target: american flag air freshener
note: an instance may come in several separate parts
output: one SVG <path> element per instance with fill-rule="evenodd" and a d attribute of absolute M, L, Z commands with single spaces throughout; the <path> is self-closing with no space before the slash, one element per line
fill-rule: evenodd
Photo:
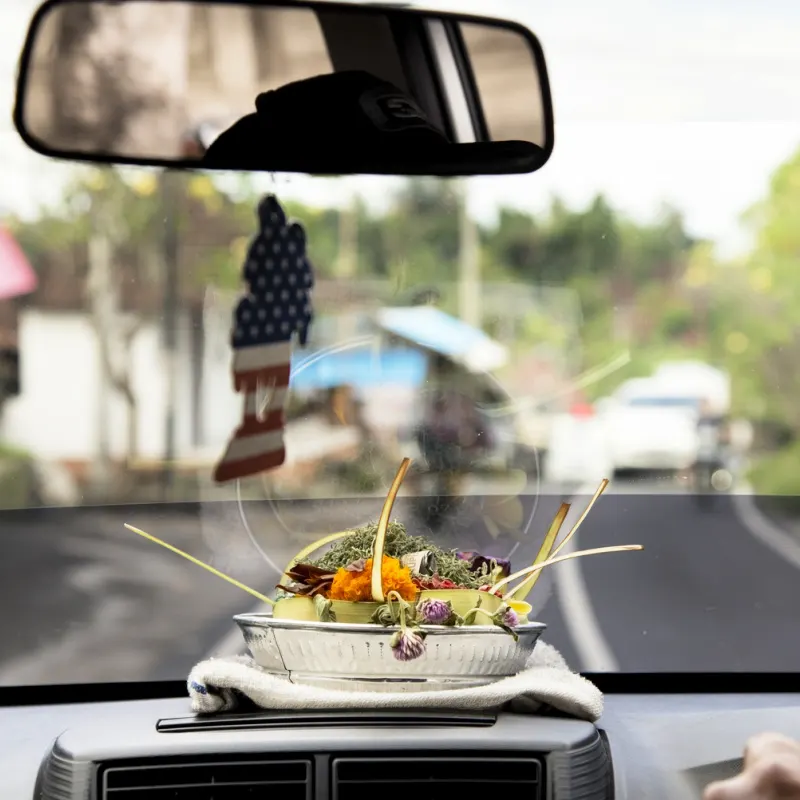
<path fill-rule="evenodd" d="M 310 293 L 313 286 L 312 269 L 306 255 L 305 233 L 300 224 L 287 222 L 285 213 L 274 196 L 268 196 L 258 205 L 260 232 L 251 243 L 243 271 L 247 292 L 235 308 L 232 337 L 234 390 L 243 395 L 242 419 L 214 472 L 214 481 L 223 483 L 273 469 L 284 462 L 284 406 L 289 384 L 292 341 L 296 333 L 301 345 L 305 345 L 312 316 Z"/>

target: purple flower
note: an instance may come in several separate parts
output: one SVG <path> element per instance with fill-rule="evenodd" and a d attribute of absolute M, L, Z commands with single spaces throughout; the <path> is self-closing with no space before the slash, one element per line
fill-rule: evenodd
<path fill-rule="evenodd" d="M 423 623 L 434 625 L 445 625 L 452 615 L 452 609 L 449 603 L 440 599 L 432 598 L 428 598 L 421 603 L 417 609 Z"/>
<path fill-rule="evenodd" d="M 506 627 L 511 628 L 516 628 L 519 624 L 519 618 L 517 613 L 514 609 L 509 607 L 504 612 L 502 618 L 502 622 Z"/>
<path fill-rule="evenodd" d="M 471 571 L 478 572 L 484 567 L 490 572 L 494 566 L 500 569 L 500 577 L 508 577 L 511 573 L 511 568 L 510 559 L 494 558 L 480 554 L 475 551 L 458 551 L 456 557 L 469 563 Z"/>
<path fill-rule="evenodd" d="M 400 661 L 408 661 L 413 660 L 423 655 L 425 651 L 425 643 L 423 637 L 411 630 L 403 629 L 393 635 L 390 644 L 394 657 Z"/>
<path fill-rule="evenodd" d="M 500 569 L 502 577 L 508 577 L 511 573 L 511 564 L 510 560 L 506 559 L 498 558 L 490 559 L 490 561 L 493 560 Z"/>

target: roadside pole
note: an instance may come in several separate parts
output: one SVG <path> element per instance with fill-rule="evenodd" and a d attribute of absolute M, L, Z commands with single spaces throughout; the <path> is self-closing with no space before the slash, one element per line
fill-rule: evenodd
<path fill-rule="evenodd" d="M 480 330 L 482 321 L 482 314 L 480 297 L 481 287 L 479 242 L 476 225 L 469 213 L 467 181 L 461 181 L 458 186 L 459 198 L 459 258 L 458 262 L 459 300 L 459 315 L 465 322 Z"/>
<path fill-rule="evenodd" d="M 112 273 L 112 259 L 113 247 L 108 232 L 112 228 L 113 218 L 105 207 L 100 210 L 92 209 L 91 216 L 92 228 L 88 244 L 88 270 L 86 286 L 90 316 L 97 339 L 99 359 L 99 365 L 95 415 L 96 445 L 96 458 L 92 460 L 92 488 L 105 500 L 112 482 L 113 465 L 111 456 L 109 400 L 113 387 L 110 371 L 112 360 L 110 330 L 119 311 Z M 100 204 L 108 201 L 101 199 Z"/>
<path fill-rule="evenodd" d="M 165 413 L 164 444 L 161 487 L 163 500 L 168 500 L 172 493 L 175 475 L 177 402 L 178 338 L 179 286 L 179 227 L 177 194 L 179 175 L 165 170 L 160 175 L 160 195 L 164 226 L 162 242 L 162 261 L 164 273 L 164 287 L 162 315 L 165 374 Z"/>
<path fill-rule="evenodd" d="M 337 277 L 347 280 L 352 280 L 356 276 L 358 268 L 358 249 L 359 227 L 358 214 L 359 210 L 357 196 L 353 195 L 338 211 L 338 229 L 339 237 L 336 267 Z"/>

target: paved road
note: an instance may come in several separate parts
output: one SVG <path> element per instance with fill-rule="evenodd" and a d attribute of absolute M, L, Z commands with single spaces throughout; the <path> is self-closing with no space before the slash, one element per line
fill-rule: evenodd
<path fill-rule="evenodd" d="M 210 562 L 264 592 L 275 583 L 275 571 L 265 563 L 243 529 L 236 504 L 219 502 L 162 509 L 149 507 L 3 512 L 0 516 L 0 602 L 0 684 L 181 678 L 194 661 L 208 654 L 230 630 L 230 615 L 253 607 L 251 597 L 124 530 L 121 523 L 129 521 Z M 646 487 L 647 493 L 614 492 L 603 496 L 581 529 L 579 548 L 641 542 L 646 551 L 575 560 L 568 581 L 561 566 L 545 573 L 532 598 L 539 618 L 549 625 L 547 637 L 577 669 L 602 668 L 610 663 L 623 671 L 682 670 L 800 670 L 800 638 L 796 636 L 800 591 L 799 567 L 763 544 L 743 522 L 730 497 L 719 498 L 713 510 L 702 510 L 688 495 L 663 493 L 663 487 Z M 279 508 L 280 520 L 264 503 L 250 507 L 248 518 L 261 546 L 281 568 L 303 542 L 285 529 L 325 533 L 351 521 L 354 514 L 375 515 L 381 500 Z M 473 499 L 456 512 L 440 541 L 506 556 L 515 545 L 514 564 L 520 567 L 532 561 L 540 539 L 562 496 L 543 494 L 529 536 L 518 541 L 508 535 L 493 540 L 481 518 L 481 501 Z M 408 521 L 412 514 L 407 502 L 397 504 L 397 516 Z M 529 516 L 534 500 L 524 497 L 524 515 Z"/>
<path fill-rule="evenodd" d="M 186 668 L 177 668 L 204 652 L 208 643 L 228 630 L 224 619 L 241 609 L 243 593 L 123 529 L 123 521 L 143 525 L 166 540 L 226 570 L 235 571 L 245 581 L 266 589 L 265 573 L 252 558 L 250 549 L 235 541 L 227 554 L 220 554 L 204 540 L 197 514 L 159 514 L 136 508 L 108 510 L 46 510 L 33 513 L 4 511 L 0 517 L 0 541 L 4 552 L 0 563 L 0 598 L 5 612 L 0 616 L 0 684 L 154 679 L 179 676 Z"/>
<path fill-rule="evenodd" d="M 604 637 L 623 669 L 634 671 L 800 671 L 800 639 L 797 635 L 800 604 L 800 572 L 797 566 L 763 544 L 755 532 L 744 525 L 734 497 L 721 497 L 713 510 L 701 511 L 690 495 L 615 495 L 598 503 L 581 539 L 581 547 L 601 541 L 616 545 L 632 541 L 645 545 L 645 552 L 583 560 L 582 573 Z M 800 549 L 787 535 L 786 543 L 798 553 Z"/>

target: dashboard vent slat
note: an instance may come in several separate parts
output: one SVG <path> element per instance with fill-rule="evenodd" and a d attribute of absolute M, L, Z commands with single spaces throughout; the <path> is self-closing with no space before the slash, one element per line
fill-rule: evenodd
<path fill-rule="evenodd" d="M 311 711 L 290 713 L 266 711 L 241 714 L 224 714 L 216 716 L 196 716 L 158 720 L 157 729 L 160 733 L 180 733 L 204 730 L 210 731 L 233 730 L 254 730 L 276 728 L 354 727 L 361 729 L 365 727 L 418 728 L 457 727 L 492 727 L 497 719 L 495 714 L 476 712 L 458 712 L 400 711 L 386 710 L 374 711 L 360 710 L 356 712 L 346 711 L 318 712 Z"/>
<path fill-rule="evenodd" d="M 379 797 L 383 800 L 406 800 L 411 796 L 416 800 L 441 800 L 444 792 L 449 796 L 471 796 L 489 791 L 489 787 L 505 796 L 519 796 L 531 800 L 541 797 L 542 777 L 540 761 L 536 758 L 498 757 L 483 755 L 451 757 L 427 754 L 423 756 L 397 757 L 334 758 L 332 766 L 333 800 L 361 800 L 366 797 Z"/>
<path fill-rule="evenodd" d="M 222 800 L 237 800 L 242 797 L 285 796 L 297 800 L 311 800 L 312 787 L 311 780 L 311 760 L 293 760 L 232 758 L 223 760 L 182 759 L 178 762 L 160 759 L 133 763 L 108 763 L 102 767 L 102 796 L 103 800 Z"/>

